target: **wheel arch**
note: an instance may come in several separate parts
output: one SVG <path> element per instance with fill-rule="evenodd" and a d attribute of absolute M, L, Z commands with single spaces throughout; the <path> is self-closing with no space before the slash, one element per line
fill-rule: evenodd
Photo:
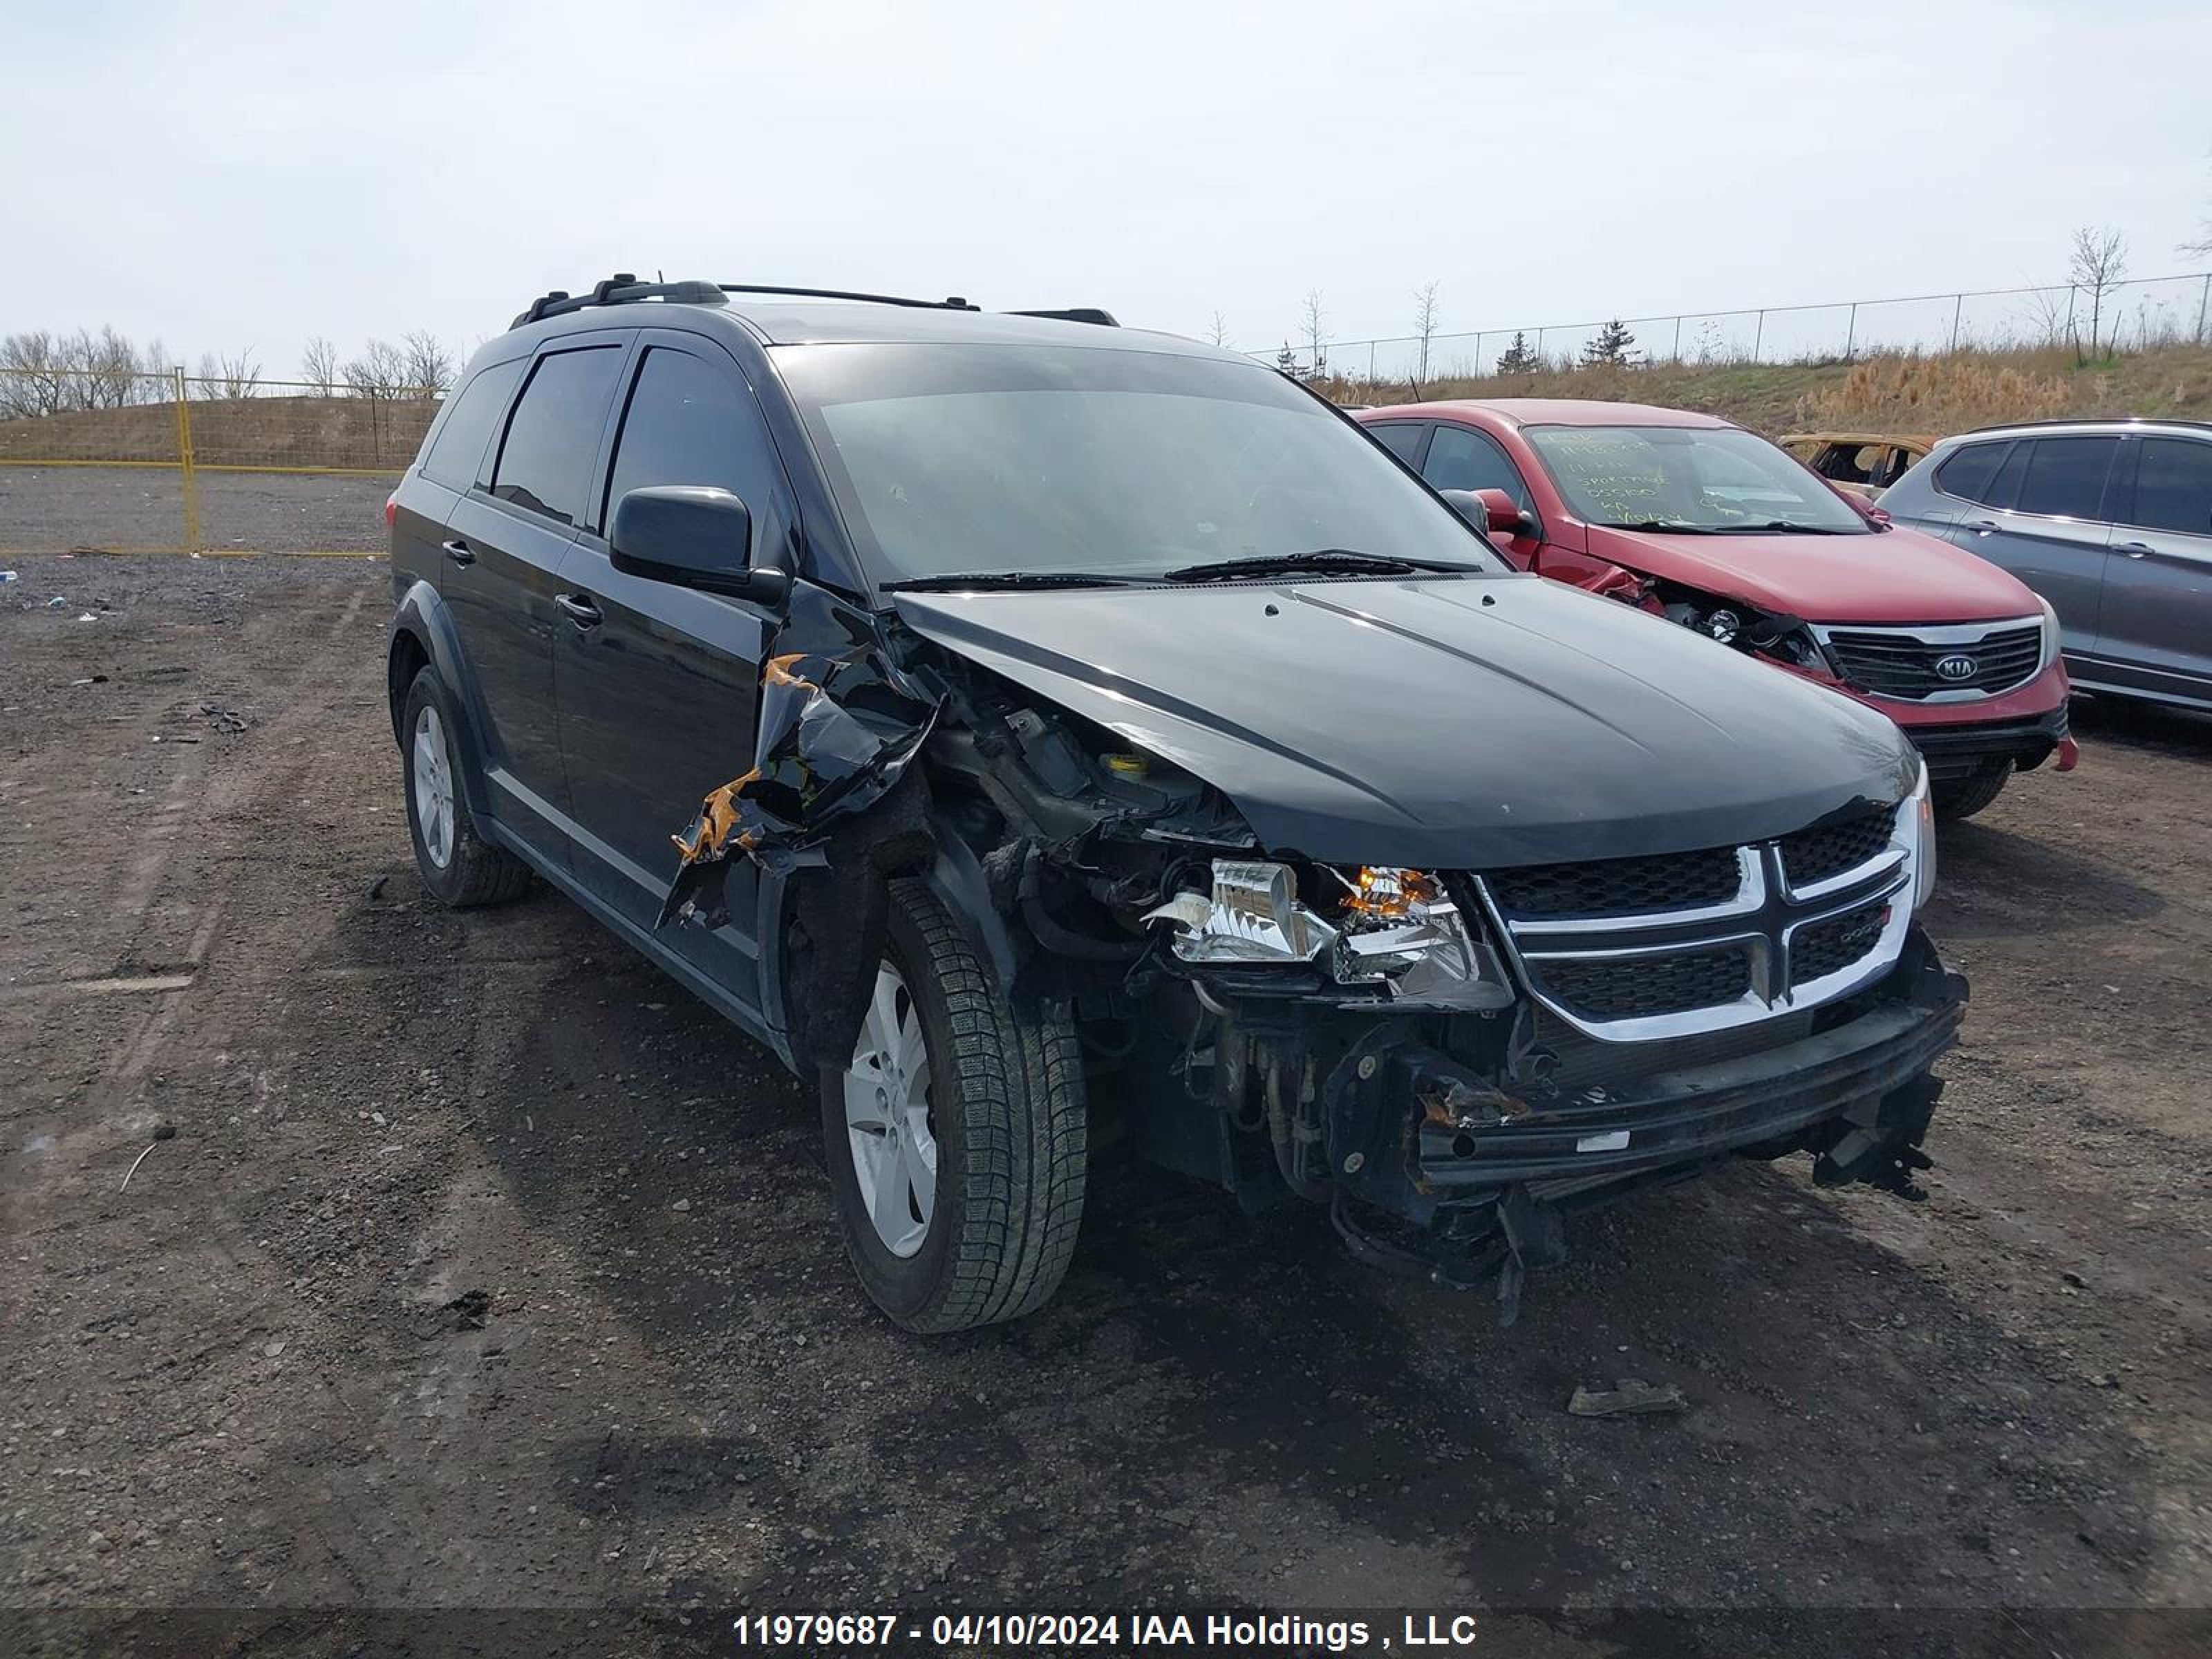
<path fill-rule="evenodd" d="M 387 651 L 386 678 L 389 715 L 396 744 L 404 749 L 405 739 L 402 726 L 408 690 L 422 667 L 432 667 L 447 692 L 453 729 L 450 738 L 462 791 L 472 817 L 480 824 L 489 815 L 489 797 L 483 777 L 483 755 L 476 714 L 477 703 L 454 621 L 442 599 L 427 580 L 416 580 L 402 596 L 395 612 Z"/>

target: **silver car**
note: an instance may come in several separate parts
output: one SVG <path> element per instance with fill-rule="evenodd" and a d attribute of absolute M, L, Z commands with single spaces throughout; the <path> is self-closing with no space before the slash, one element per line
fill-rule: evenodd
<path fill-rule="evenodd" d="M 2060 618 L 2063 658 L 2076 688 L 2212 709 L 2212 422 L 2150 420 L 2075 420 L 1988 428 L 1947 439 L 1882 495 L 1880 506 L 1895 520 L 1939 535 L 2009 570 L 2052 605 Z"/>

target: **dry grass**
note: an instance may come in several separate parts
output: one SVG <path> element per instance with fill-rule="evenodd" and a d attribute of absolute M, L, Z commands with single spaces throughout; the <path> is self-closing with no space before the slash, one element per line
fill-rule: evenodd
<path fill-rule="evenodd" d="M 1650 365 L 1626 368 L 1546 369 L 1519 376 L 1440 379 L 1415 387 L 1406 382 L 1328 381 L 1321 387 L 1339 402 L 1373 404 L 1449 398 L 1567 398 L 1628 401 L 1711 412 L 1773 436 L 1800 427 L 1944 434 L 2002 422 L 2051 416 L 2140 415 L 2212 418 L 2212 348 L 2181 343 L 2082 366 L 2063 349 L 1966 352 L 1947 356 L 1877 356 L 1853 363 Z"/>

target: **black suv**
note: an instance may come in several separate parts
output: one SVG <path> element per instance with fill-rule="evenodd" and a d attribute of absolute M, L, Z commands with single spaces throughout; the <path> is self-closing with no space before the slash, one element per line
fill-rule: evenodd
<path fill-rule="evenodd" d="M 985 313 L 969 305 L 615 278 L 582 296 L 547 295 L 477 356 L 393 497 L 390 701 L 422 879 L 456 906 L 513 897 L 539 874 L 820 1087 L 830 1178 L 854 1266 L 872 1298 L 909 1329 L 943 1332 L 1024 1314 L 1048 1299 L 1070 1261 L 1091 1149 L 1117 1143 L 1260 1205 L 1291 1194 L 1320 1205 L 1360 1257 L 1497 1287 L 1510 1318 L 1525 1272 L 1560 1260 L 1565 1212 L 1743 1155 L 1816 1154 L 1816 1178 L 1909 1186 L 1965 995 L 1912 920 L 1932 885 L 1935 850 L 1922 763 L 1888 720 L 1658 619 L 1507 568 L 1457 507 L 1297 383 L 1225 350 L 1116 326 L 1103 312 Z"/>

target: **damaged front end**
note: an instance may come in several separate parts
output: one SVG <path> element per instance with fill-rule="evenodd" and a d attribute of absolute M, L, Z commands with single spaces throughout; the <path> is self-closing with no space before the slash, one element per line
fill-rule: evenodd
<path fill-rule="evenodd" d="M 799 1062 L 848 1053 L 882 945 L 884 894 L 896 875 L 928 876 L 988 957 L 1011 1004 L 1067 1014 L 1084 1040 L 1092 1147 L 1123 1143 L 1151 1160 L 1222 1185 L 1254 1209 L 1291 1195 L 1322 1206 L 1358 1256 L 1463 1285 L 1494 1279 L 1510 1318 L 1525 1273 L 1561 1260 L 1566 1214 L 1741 1157 L 1812 1152 L 1820 1182 L 1866 1181 L 1907 1194 L 1937 1090 L 1928 1066 L 1954 1040 L 1966 993 L 1911 921 L 1933 876 L 1925 790 L 1905 801 L 1863 799 L 1799 832 L 1735 848 L 1486 872 L 1340 863 L 1265 847 L 1227 794 L 1165 756 L 908 628 L 802 586 L 763 678 L 758 767 L 712 795 L 682 836 L 665 921 L 712 921 L 720 863 L 743 855 L 787 882 L 783 975 Z"/>

